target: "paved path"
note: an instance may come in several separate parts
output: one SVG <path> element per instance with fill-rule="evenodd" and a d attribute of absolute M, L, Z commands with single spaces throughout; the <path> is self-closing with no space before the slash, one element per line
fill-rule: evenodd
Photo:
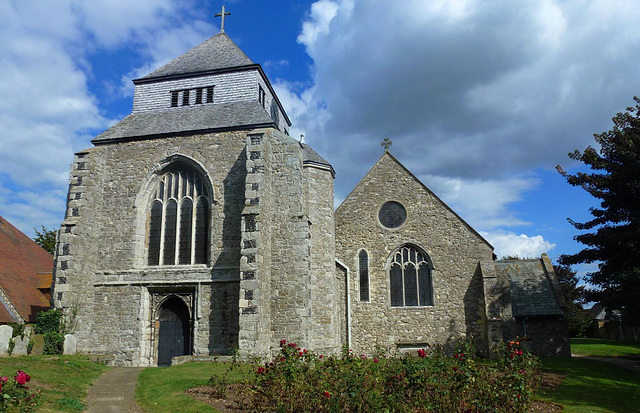
<path fill-rule="evenodd" d="M 143 413 L 134 400 L 134 394 L 138 376 L 144 368 L 122 367 L 117 367 L 103 373 L 89 390 L 86 402 L 88 408 L 87 411 L 93 413 L 124 412 L 130 412 Z"/>
<path fill-rule="evenodd" d="M 617 357 L 606 357 L 584 356 L 572 354 L 572 357 L 577 357 L 582 358 L 615 364 L 622 367 L 640 374 L 640 360 L 628 359 Z"/>

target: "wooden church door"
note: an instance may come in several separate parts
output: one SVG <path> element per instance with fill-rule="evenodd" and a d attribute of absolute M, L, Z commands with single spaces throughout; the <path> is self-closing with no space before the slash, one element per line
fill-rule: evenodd
<path fill-rule="evenodd" d="M 171 297 L 164 302 L 159 312 L 158 323 L 159 321 L 158 346 L 158 366 L 169 366 L 173 357 L 190 354 L 190 337 L 191 337 L 189 312 L 187 307 L 182 300 L 176 297 Z"/>

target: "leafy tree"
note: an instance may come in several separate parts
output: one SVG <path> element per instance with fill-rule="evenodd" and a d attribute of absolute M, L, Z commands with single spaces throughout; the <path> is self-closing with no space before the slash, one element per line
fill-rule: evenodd
<path fill-rule="evenodd" d="M 35 242 L 48 252 L 53 255 L 55 251 L 56 235 L 56 231 L 53 229 L 49 230 L 42 226 L 40 231 L 34 228 L 36 236 L 34 239 Z"/>
<path fill-rule="evenodd" d="M 579 172 L 571 176 L 558 165 L 557 170 L 567 179 L 569 184 L 581 187 L 600 201 L 600 208 L 590 208 L 592 219 L 582 223 L 568 220 L 576 229 L 589 232 L 579 234 L 573 238 L 586 246 L 578 253 L 561 256 L 560 263 L 566 265 L 582 263 L 598 263 L 598 270 L 588 274 L 586 280 L 596 288 L 586 293 L 587 300 L 600 302 L 611 310 L 620 309 L 626 321 L 635 322 L 640 321 L 640 301 L 637 296 L 640 289 L 640 99 L 634 97 L 637 106 L 627 108 L 627 112 L 617 114 L 613 119 L 614 127 L 610 131 L 594 135 L 600 150 L 588 146 L 582 153 L 575 151 L 569 154 L 570 158 L 580 161 L 591 169 L 590 173 Z"/>
<path fill-rule="evenodd" d="M 570 337 L 581 337 L 585 335 L 591 321 L 587 312 L 582 306 L 585 302 L 585 290 L 584 285 L 578 286 L 579 280 L 575 272 L 567 265 L 553 265 L 554 271 L 558 279 L 563 297 L 567 306 L 567 317 Z"/>

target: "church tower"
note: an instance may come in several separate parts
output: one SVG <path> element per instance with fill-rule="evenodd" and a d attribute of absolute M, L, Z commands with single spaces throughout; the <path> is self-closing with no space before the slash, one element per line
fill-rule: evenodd
<path fill-rule="evenodd" d="M 335 352 L 342 346 L 339 286 L 335 276 L 335 233 L 333 217 L 333 167 L 310 147 L 287 136 L 292 124 L 260 65 L 253 63 L 223 31 L 144 77 L 136 80 L 132 113 L 91 141 L 94 147 L 76 153 L 70 176 L 66 216 L 59 232 L 55 268 L 53 301 L 73 326 L 80 352 L 113 355 L 114 365 L 168 365 L 173 356 L 227 354 L 237 347 L 242 356 L 267 356 L 274 352 L 279 340 L 285 337 L 322 352 Z"/>

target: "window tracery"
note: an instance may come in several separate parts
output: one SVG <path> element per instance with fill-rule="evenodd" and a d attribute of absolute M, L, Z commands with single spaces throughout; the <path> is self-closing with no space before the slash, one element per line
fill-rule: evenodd
<path fill-rule="evenodd" d="M 403 246 L 396 250 L 392 257 L 389 269 L 390 289 L 391 307 L 433 306 L 432 276 L 431 278 L 432 267 L 429 259 L 426 253 L 416 247 L 410 246 Z"/>
<path fill-rule="evenodd" d="M 210 198 L 203 180 L 198 173 L 185 167 L 179 167 L 165 173 L 160 180 L 153 196 L 149 210 L 147 266 L 204 264 L 208 263 L 209 215 Z"/>

